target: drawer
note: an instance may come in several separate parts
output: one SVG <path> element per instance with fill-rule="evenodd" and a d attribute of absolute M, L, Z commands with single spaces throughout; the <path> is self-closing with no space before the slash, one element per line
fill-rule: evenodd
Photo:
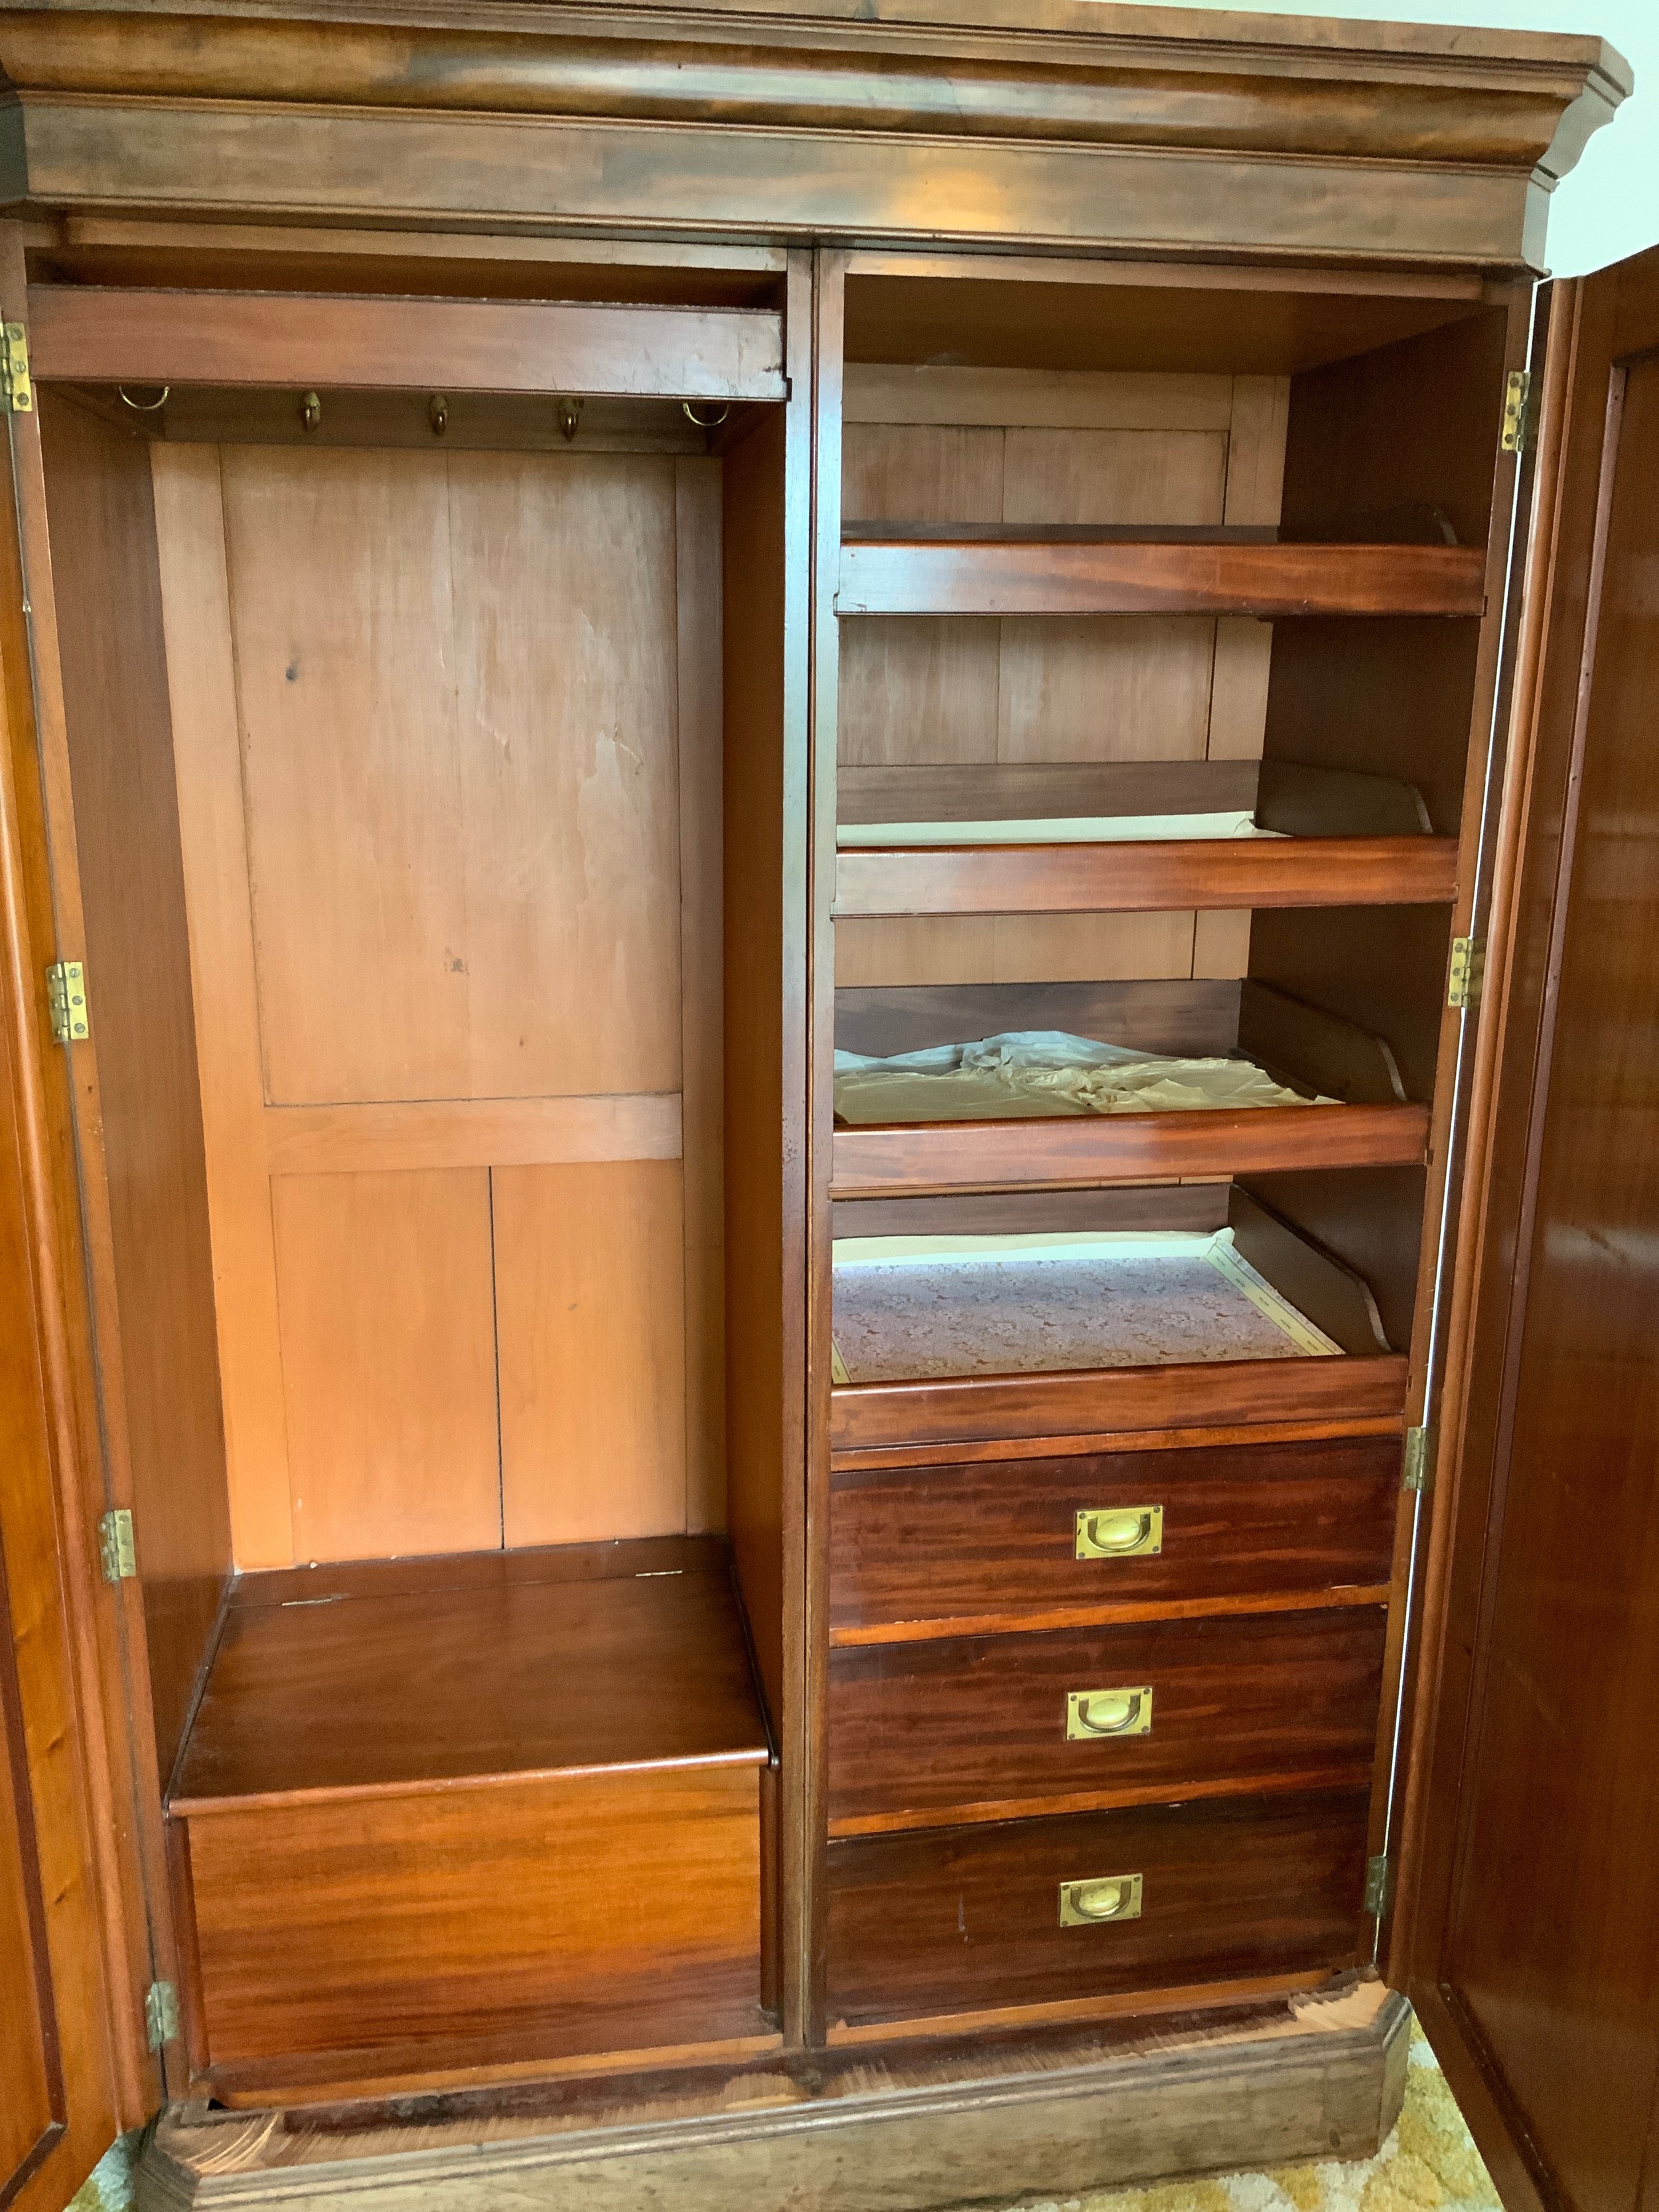
<path fill-rule="evenodd" d="M 1388 1582 L 1402 1467 L 1399 1437 L 1369 1437 L 840 1470 L 832 1477 L 831 1534 L 831 1640 L 885 1625 L 935 1621 L 996 1626 L 1021 1613 L 1266 1595 Z M 1079 1558 L 1079 1516 L 1109 1540 L 1133 1530 L 1128 1522 L 1091 1523 L 1093 1516 L 1133 1514 L 1161 1508 L 1161 1549 Z"/>
<path fill-rule="evenodd" d="M 1369 1796 L 1358 1790 L 1263 1801 L 1229 1800 L 834 1841 L 828 1852 L 830 2021 L 850 2027 L 1226 1982 L 1321 1976 L 1358 1963 Z M 1106 1884 L 1121 1882 L 1137 1917 L 1061 1923 L 1061 1885 L 1100 1885 L 1080 1901 L 1097 1911 L 1113 1901 Z"/>
<path fill-rule="evenodd" d="M 1188 1795 L 1365 1785 L 1373 1762 L 1386 1631 L 1385 1609 L 1368 1607 L 1254 1616 L 1169 1620 L 1113 1628 L 897 1643 L 839 1650 L 831 1655 L 829 1711 L 830 1811 L 833 1832 L 1155 1801 Z"/>

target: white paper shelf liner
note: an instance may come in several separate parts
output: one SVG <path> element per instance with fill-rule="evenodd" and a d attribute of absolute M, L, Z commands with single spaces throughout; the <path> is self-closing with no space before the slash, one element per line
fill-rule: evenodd
<path fill-rule="evenodd" d="M 1249 811 L 1205 813 L 1019 818 L 967 821 L 894 822 L 837 825 L 837 846 L 845 848 L 1227 840 L 1284 836 L 1285 833 L 1260 828 Z"/>
<path fill-rule="evenodd" d="M 1213 1109 L 1263 1108 L 1339 1103 L 1323 1097 L 1310 1100 L 1277 1082 L 1247 1059 L 1160 1055 L 1059 1032 L 1013 1032 L 963 1044 L 942 1046 L 883 1059 L 839 1051 L 835 1054 L 834 1109 L 849 1125 L 1057 1117 Z"/>
<path fill-rule="evenodd" d="M 1242 1257 L 1229 1228 L 1208 1234 L 1109 1233 L 1032 1236 L 841 1239 L 833 1247 L 833 1377 L 854 1384 L 975 1376 L 1340 1354 L 1340 1350 Z"/>

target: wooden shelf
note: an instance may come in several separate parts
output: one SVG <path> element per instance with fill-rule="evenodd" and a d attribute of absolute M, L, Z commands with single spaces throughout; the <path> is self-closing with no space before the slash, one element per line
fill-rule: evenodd
<path fill-rule="evenodd" d="M 1430 1131 L 1428 1107 L 1410 1103 L 1152 1112 L 1101 1116 L 878 1125 L 836 1129 L 833 1140 L 831 1199 L 846 1200 L 920 1193 L 1200 1177 L 1221 1180 L 1235 1175 L 1301 1170 L 1422 1165 Z"/>
<path fill-rule="evenodd" d="M 1255 616 L 1268 619 L 1304 617 L 1482 617 L 1486 556 L 1481 548 L 1428 544 L 1266 544 L 1215 538 L 1195 541 L 1053 532 L 1041 535 L 848 538 L 842 545 L 836 611 L 839 616 L 1089 616 L 1146 613 Z"/>
<path fill-rule="evenodd" d="M 834 913 L 836 919 L 916 915 L 1025 914 L 1444 904 L 1455 896 L 1458 847 L 1455 839 L 1410 836 L 1170 841 L 1064 845 L 883 847 L 843 850 L 837 854 Z"/>

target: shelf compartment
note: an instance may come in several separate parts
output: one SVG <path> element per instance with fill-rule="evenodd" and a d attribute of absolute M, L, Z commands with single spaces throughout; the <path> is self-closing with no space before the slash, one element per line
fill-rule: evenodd
<path fill-rule="evenodd" d="M 1317 1982 L 1356 1963 L 1365 1857 L 1368 1793 L 1361 1790 L 1263 1800 L 1228 1800 L 835 1840 L 827 1852 L 830 2037 L 879 2021 L 933 2020 L 1118 1993 L 1282 1975 Z M 1143 1877 L 1139 1916 L 1115 1924 L 1062 1926 L 1056 1906 L 1060 1883 L 1135 1874 Z"/>
<path fill-rule="evenodd" d="M 432 2067 L 764 2038 L 769 2027 L 760 2009 L 761 1792 L 770 1754 L 726 1552 L 714 1539 L 659 1540 L 270 1572 L 239 1583 L 167 1807 L 173 1882 L 187 1953 L 186 2002 L 195 2071 L 242 2094 L 313 2073 L 393 2076 Z M 655 1917 L 650 1946 L 631 1938 L 636 1911 L 612 1901 L 653 1888 L 664 1863 L 675 1864 L 686 1909 Z"/>
<path fill-rule="evenodd" d="M 869 847 L 840 850 L 836 858 L 834 915 L 837 920 L 927 915 L 1171 911 L 1449 904 L 1456 894 L 1458 845 L 1455 839 L 1411 836 L 1376 837 L 1289 837 L 1249 840 L 1170 840 L 1090 843 Z"/>
<path fill-rule="evenodd" d="M 1262 1422 L 1363 1419 L 1398 1415 L 1403 1403 L 1407 1363 L 1390 1349 L 1370 1291 L 1361 1279 L 1236 1187 L 1212 1194 L 1217 1225 L 1231 1225 L 1238 1253 L 1291 1308 L 1340 1350 L 1306 1356 L 1276 1347 L 1268 1356 L 1176 1359 L 1166 1364 L 947 1373 L 920 1378 L 838 1382 L 831 1390 L 831 1445 L 836 1450 Z M 1022 1234 L 1017 1196 L 1005 1208 L 1006 1233 Z M 1036 1201 L 1048 1200 L 1043 1225 L 1053 1231 L 1052 1194 L 1038 1193 Z M 929 1233 L 951 1233 L 934 1215 Z M 1182 1228 L 1191 1227 L 1190 1209 L 1182 1208 Z"/>
<path fill-rule="evenodd" d="M 1109 1627 L 950 1638 L 832 1650 L 829 1681 L 829 1814 L 832 1837 L 1220 1796 L 1366 1785 L 1375 1753 L 1387 1611 L 1376 1606 L 1167 1620 Z M 1068 1726 L 1072 1695 L 1115 1685 L 1139 1692 L 1139 1705 L 1125 1708 L 1139 1725 L 1118 1735 L 1079 1735 Z"/>
<path fill-rule="evenodd" d="M 873 534 L 843 539 L 836 609 L 840 617 L 1085 616 L 1142 614 L 1245 615 L 1268 619 L 1324 617 L 1481 617 L 1485 609 L 1486 556 L 1484 549 L 1440 544 L 1264 544 L 1211 532 L 1181 539 L 1168 534 L 1123 535 L 1057 530 L 1024 535 L 984 532 L 959 537 Z"/>
<path fill-rule="evenodd" d="M 1354 1024 L 1248 978 L 1243 981 L 868 988 L 836 994 L 836 1045 L 842 1049 L 881 1058 L 1012 1031 L 1051 1030 L 1158 1054 L 1192 1058 L 1237 1057 L 1256 1065 L 1282 1085 L 1339 1103 L 1131 1112 L 838 1124 L 833 1139 L 832 1197 L 848 1200 L 921 1193 L 1230 1176 L 1249 1172 L 1423 1164 L 1430 1131 L 1428 1107 L 1407 1100 L 1389 1046 Z"/>

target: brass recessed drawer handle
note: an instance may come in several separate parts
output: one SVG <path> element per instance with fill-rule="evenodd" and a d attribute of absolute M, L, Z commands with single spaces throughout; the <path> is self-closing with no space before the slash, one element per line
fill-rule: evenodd
<path fill-rule="evenodd" d="M 1137 1919 L 1141 1917 L 1143 1878 L 1139 1874 L 1115 1877 L 1085 1879 L 1061 1882 L 1059 1891 L 1059 1919 L 1061 1926 L 1097 1925 Z"/>
<path fill-rule="evenodd" d="M 1075 1555 L 1079 1559 L 1147 1556 L 1161 1553 L 1164 1510 L 1160 1504 L 1113 1509 L 1080 1510 L 1075 1515 Z"/>
<path fill-rule="evenodd" d="M 1068 1692 L 1067 1696 L 1066 1735 L 1068 1740 L 1143 1735 L 1152 1732 L 1153 1693 L 1151 1685 Z"/>

